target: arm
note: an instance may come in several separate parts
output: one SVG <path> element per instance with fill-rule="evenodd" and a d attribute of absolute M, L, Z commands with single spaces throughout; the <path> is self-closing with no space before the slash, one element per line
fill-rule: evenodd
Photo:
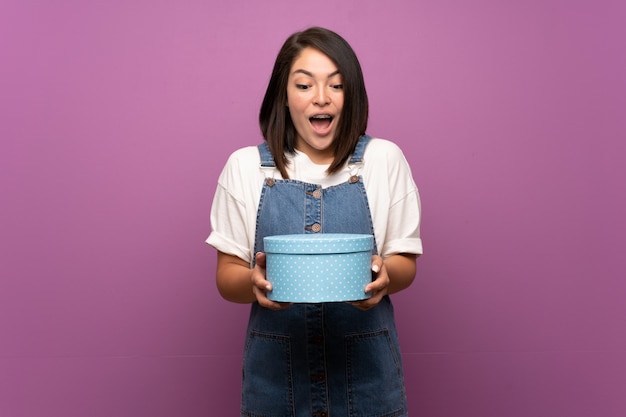
<path fill-rule="evenodd" d="M 232 302 L 241 303 L 250 303 L 256 301 L 252 289 L 252 279 L 251 281 L 252 271 L 247 262 L 238 257 L 218 251 L 217 261 L 216 282 L 219 293 L 225 299 Z"/>
<path fill-rule="evenodd" d="M 389 277 L 389 283 L 387 287 L 387 294 L 392 294 L 408 288 L 414 280 L 416 273 L 416 263 L 417 255 L 413 254 L 397 254 L 380 261 L 382 261 Z"/>
<path fill-rule="evenodd" d="M 250 268 L 247 262 L 238 257 L 218 251 L 218 255 L 216 279 L 216 285 L 221 296 L 228 301 L 239 303 L 250 303 L 258 301 L 261 306 L 276 310 L 282 309 L 288 307 L 290 303 L 277 303 L 270 300 L 266 297 L 266 291 L 271 289 L 271 285 L 265 278 L 265 254 L 259 252 L 256 256 L 256 264 L 254 268 Z"/>

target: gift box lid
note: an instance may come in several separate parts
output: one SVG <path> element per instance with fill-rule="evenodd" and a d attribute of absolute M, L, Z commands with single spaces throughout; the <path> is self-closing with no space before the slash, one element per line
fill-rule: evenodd
<path fill-rule="evenodd" d="M 368 234 L 350 234 L 328 233 L 322 233 L 320 234 L 300 234 L 268 236 L 264 238 L 264 247 L 266 253 L 296 254 L 316 254 L 347 253 L 371 251 L 373 247 L 373 236 Z"/>

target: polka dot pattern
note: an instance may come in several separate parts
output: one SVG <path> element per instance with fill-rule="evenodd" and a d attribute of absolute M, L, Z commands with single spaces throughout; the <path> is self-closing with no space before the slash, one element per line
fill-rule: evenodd
<path fill-rule="evenodd" d="M 302 234 L 265 237 L 264 242 L 267 262 L 266 266 L 267 278 L 274 290 L 268 292 L 268 298 L 275 301 L 316 303 L 360 300 L 370 297 L 364 291 L 365 286 L 371 281 L 371 252 L 373 245 L 373 237 L 369 235 L 341 234 Z"/>

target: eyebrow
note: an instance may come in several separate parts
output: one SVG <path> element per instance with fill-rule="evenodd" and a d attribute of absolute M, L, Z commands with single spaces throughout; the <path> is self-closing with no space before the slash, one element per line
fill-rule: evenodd
<path fill-rule="evenodd" d="M 314 79 L 314 75 L 310 72 L 306 70 L 302 69 L 298 69 L 292 72 L 294 73 L 291 74 L 296 74 L 300 73 L 310 77 Z M 338 70 L 337 70 L 327 76 L 327 78 L 331 78 L 336 75 L 340 75 L 340 71 Z"/>

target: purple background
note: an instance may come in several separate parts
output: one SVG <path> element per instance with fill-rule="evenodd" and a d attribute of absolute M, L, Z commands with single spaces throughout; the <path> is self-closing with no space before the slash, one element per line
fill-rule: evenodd
<path fill-rule="evenodd" d="M 277 50 L 288 34 L 311 25 L 328 26 L 345 36 L 362 60 L 371 103 L 370 134 L 395 140 L 405 151 L 422 195 L 425 254 L 418 262 L 418 278 L 412 287 L 395 297 L 412 416 L 430 417 L 625 416 L 626 408 L 626 287 L 624 162 L 626 131 L 626 3 L 622 0 L 291 1 L 61 1 L 5 0 L 0 3 L 0 416 L 5 417 L 149 417 L 237 415 L 241 353 L 248 308 L 221 300 L 214 286 L 215 251 L 202 242 L 210 232 L 209 209 L 218 174 L 233 149 L 260 142 L 256 116 Z"/>

